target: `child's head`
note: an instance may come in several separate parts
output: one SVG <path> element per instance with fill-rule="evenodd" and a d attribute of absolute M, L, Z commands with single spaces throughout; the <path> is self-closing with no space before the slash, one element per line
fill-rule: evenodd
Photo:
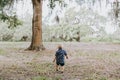
<path fill-rule="evenodd" d="M 59 44 L 58 49 L 62 49 L 62 46 L 60 45 Z"/>

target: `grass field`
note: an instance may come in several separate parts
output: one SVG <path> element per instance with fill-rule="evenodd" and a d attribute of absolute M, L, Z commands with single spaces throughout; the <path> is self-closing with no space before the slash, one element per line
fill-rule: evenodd
<path fill-rule="evenodd" d="M 76 43 L 78 42 L 72 43 L 48 43 L 44 43 L 44 45 L 46 48 L 46 50 L 37 52 L 35 51 L 25 51 L 25 50 L 29 45 L 31 43 L 27 42 L 0 42 L 0 80 L 120 80 L 120 44 L 106 43 Z M 62 44 L 64 49 L 67 51 L 69 58 L 70 59 L 66 60 L 65 71 L 64 73 L 60 73 L 55 71 L 55 63 L 52 62 L 54 57 L 55 51 L 57 50 L 57 46 L 58 44 Z"/>

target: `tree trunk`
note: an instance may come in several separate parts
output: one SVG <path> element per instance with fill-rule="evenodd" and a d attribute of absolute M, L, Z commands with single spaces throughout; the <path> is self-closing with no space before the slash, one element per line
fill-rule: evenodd
<path fill-rule="evenodd" d="M 33 13 L 32 26 L 32 39 L 31 44 L 28 49 L 29 50 L 35 50 L 39 51 L 40 50 L 44 50 L 45 49 L 42 42 L 42 0 L 32 0 L 33 8 Z"/>

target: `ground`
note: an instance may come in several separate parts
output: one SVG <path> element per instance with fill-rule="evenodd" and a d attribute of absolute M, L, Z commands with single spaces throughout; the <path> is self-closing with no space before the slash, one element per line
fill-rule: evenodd
<path fill-rule="evenodd" d="M 37 52 L 35 51 L 25 51 L 25 49 L 31 44 L 28 42 L 0 42 L 0 80 L 120 80 L 120 44 L 106 43 L 80 43 L 74 42 L 70 43 L 44 43 L 44 45 L 46 48 L 46 50 Z M 55 52 L 58 44 L 62 44 L 64 48 L 68 53 L 69 58 L 70 59 L 66 60 L 65 72 L 63 73 L 56 72 L 54 66 L 55 68 L 55 63 L 52 62 L 54 57 Z"/>

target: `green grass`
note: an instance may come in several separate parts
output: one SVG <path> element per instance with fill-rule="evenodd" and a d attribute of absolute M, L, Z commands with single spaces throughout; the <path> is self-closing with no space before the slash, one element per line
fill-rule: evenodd
<path fill-rule="evenodd" d="M 0 55 L 5 55 L 7 53 L 2 49 L 0 49 Z"/>
<path fill-rule="evenodd" d="M 38 76 L 31 79 L 34 80 L 53 80 L 49 78 L 44 76 Z"/>
<path fill-rule="evenodd" d="M 103 77 L 98 80 L 109 80 L 104 77 Z"/>
<path fill-rule="evenodd" d="M 25 63 L 30 66 L 31 66 L 33 72 L 35 72 L 39 74 L 40 75 L 48 75 L 55 70 L 52 68 L 54 67 L 53 64 L 49 63 L 41 63 L 31 62 L 27 62 L 29 63 Z"/>
<path fill-rule="evenodd" d="M 38 73 L 39 75 L 40 76 L 33 77 L 32 80 L 62 80 L 62 76 L 60 74 L 55 76 L 52 75 L 51 77 L 51 73 L 52 74 L 56 71 L 53 69 L 54 65 L 50 63 L 41 63 L 31 62 L 26 64 L 31 65 L 32 69 L 32 71 Z"/>
<path fill-rule="evenodd" d="M 0 77 L 0 80 L 4 80 L 4 79 Z"/>
<path fill-rule="evenodd" d="M 50 78 L 45 76 L 38 76 L 31 79 L 34 80 L 63 80 L 61 76 L 55 76 L 54 78 Z"/>

